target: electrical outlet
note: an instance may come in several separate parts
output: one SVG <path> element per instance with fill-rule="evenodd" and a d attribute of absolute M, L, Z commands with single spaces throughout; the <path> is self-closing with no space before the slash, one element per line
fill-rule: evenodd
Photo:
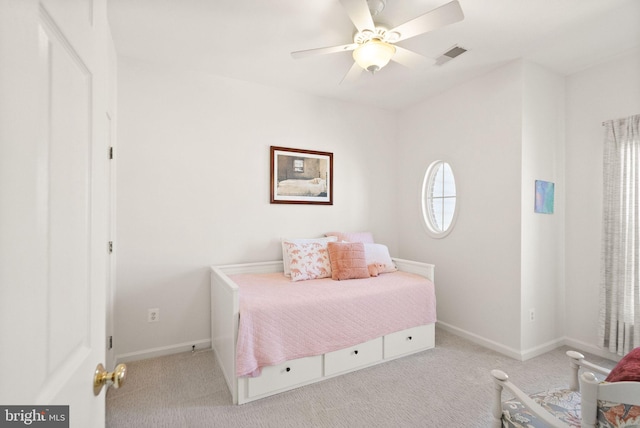
<path fill-rule="evenodd" d="M 158 322 L 160 317 L 159 308 L 149 308 L 148 311 L 148 322 Z"/>
<path fill-rule="evenodd" d="M 535 309 L 531 308 L 529 311 L 529 320 L 530 322 L 534 322 L 535 320 Z"/>

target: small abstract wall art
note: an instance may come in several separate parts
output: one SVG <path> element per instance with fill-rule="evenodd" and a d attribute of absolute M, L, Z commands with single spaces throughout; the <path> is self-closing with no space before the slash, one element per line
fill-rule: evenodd
<path fill-rule="evenodd" d="M 554 210 L 554 183 L 540 180 L 535 180 L 535 202 L 534 207 L 535 213 L 553 214 Z"/>

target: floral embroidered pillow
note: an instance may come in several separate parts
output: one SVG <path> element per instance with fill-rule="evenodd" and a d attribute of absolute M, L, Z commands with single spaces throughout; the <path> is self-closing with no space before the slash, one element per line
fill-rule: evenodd
<path fill-rule="evenodd" d="M 317 243 L 321 244 L 325 249 L 328 242 L 332 242 L 337 241 L 337 237 L 333 236 L 332 237 L 316 238 L 307 238 L 285 239 L 282 240 L 283 266 L 284 275 L 287 277 L 291 277 L 290 266 L 290 259 L 286 249 L 286 246 L 290 244 L 296 244 Z"/>
<path fill-rule="evenodd" d="M 314 242 L 301 243 L 287 242 L 283 242 L 283 250 L 289 261 L 290 275 L 292 281 L 299 281 L 322 278 L 326 278 L 331 276 L 331 266 L 326 243 Z"/>

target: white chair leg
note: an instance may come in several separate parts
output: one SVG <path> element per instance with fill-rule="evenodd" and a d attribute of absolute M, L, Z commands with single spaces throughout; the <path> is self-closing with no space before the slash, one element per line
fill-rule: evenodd
<path fill-rule="evenodd" d="M 584 355 L 578 352 L 574 351 L 567 351 L 566 355 L 571 358 L 570 365 L 571 370 L 570 379 L 570 389 L 573 391 L 579 391 L 580 389 L 578 377 L 578 373 L 580 368 L 580 362 L 584 359 Z"/>
<path fill-rule="evenodd" d="M 597 402 L 598 380 L 593 373 L 587 372 L 582 374 L 580 381 L 581 397 L 582 427 L 587 428 L 595 428 L 597 424 Z"/>
<path fill-rule="evenodd" d="M 508 375 L 500 370 L 492 370 L 491 374 L 494 379 L 494 402 L 492 408 L 492 417 L 493 415 L 492 426 L 494 428 L 502 428 L 502 392 L 503 388 L 502 383 L 508 380 Z"/>

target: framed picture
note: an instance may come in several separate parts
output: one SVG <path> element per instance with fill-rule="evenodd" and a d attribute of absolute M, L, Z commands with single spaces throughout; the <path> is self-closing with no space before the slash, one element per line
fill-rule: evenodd
<path fill-rule="evenodd" d="M 271 203 L 288 204 L 310 204 L 333 205 L 333 153 L 325 152 L 270 146 L 270 186 Z"/>
<path fill-rule="evenodd" d="M 540 180 L 535 180 L 535 198 L 534 209 L 535 213 L 553 214 L 554 210 L 554 183 Z"/>

